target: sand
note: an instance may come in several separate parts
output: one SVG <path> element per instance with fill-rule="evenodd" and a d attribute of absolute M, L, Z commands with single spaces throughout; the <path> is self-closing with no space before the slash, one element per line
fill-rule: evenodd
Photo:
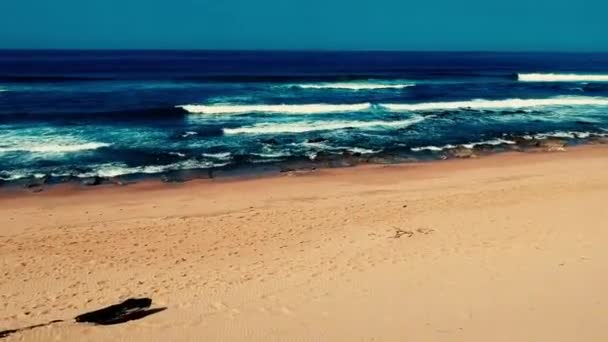
<path fill-rule="evenodd" d="M 247 180 L 203 180 L 173 185 L 149 182 L 121 187 L 113 186 L 82 190 L 63 186 L 35 194 L 3 191 L 0 197 L 0 330 L 71 317 L 134 296 L 147 296 L 166 310 L 139 320 L 112 326 L 97 326 L 67 322 L 13 334 L 3 340 L 7 341 L 608 341 L 608 171 L 608 147 L 590 146 L 564 152 L 504 154 L 470 160 L 457 160 L 419 164 L 332 169 Z"/>

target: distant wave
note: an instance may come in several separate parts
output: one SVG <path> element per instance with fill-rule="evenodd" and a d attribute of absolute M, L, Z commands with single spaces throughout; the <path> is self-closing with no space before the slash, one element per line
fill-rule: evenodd
<path fill-rule="evenodd" d="M 74 144 L 60 144 L 28 145 L 20 146 L 4 147 L 0 147 L 0 153 L 15 152 L 45 153 L 62 153 L 75 152 L 89 150 L 93 150 L 101 148 L 110 146 L 111 144 L 106 143 L 90 142 L 92 143 Z"/>
<path fill-rule="evenodd" d="M 221 105 L 189 105 L 177 106 L 191 113 L 202 114 L 213 114 L 217 115 L 226 114 L 237 114 L 261 112 L 271 113 L 294 114 L 315 114 L 339 112 L 350 112 L 367 110 L 371 108 L 371 103 L 362 103 L 358 104 L 289 104 L 267 105 L 263 104 L 257 105 L 233 105 L 229 104 Z"/>
<path fill-rule="evenodd" d="M 327 130 L 351 129 L 379 128 L 385 128 L 389 127 L 396 128 L 404 128 L 422 121 L 426 118 L 419 116 L 404 120 L 392 121 L 303 121 L 292 123 L 262 123 L 250 126 L 237 128 L 225 128 L 224 133 L 228 135 L 239 134 L 263 134 L 286 133 L 298 133 Z"/>
<path fill-rule="evenodd" d="M 494 100 L 487 100 L 481 99 L 466 101 L 442 102 L 436 102 L 413 104 L 383 104 L 380 106 L 392 111 L 414 111 L 437 110 L 477 109 L 490 109 L 513 108 L 539 107 L 552 106 L 567 106 L 590 105 L 599 105 L 603 106 L 608 105 L 608 98 L 600 97 L 554 97 L 556 98 L 538 99 L 516 99 Z"/>
<path fill-rule="evenodd" d="M 518 80 L 526 82 L 608 82 L 608 74 L 566 74 L 544 73 L 532 73 L 528 74 L 518 74 Z"/>
<path fill-rule="evenodd" d="M 393 84 L 389 83 L 369 82 L 337 82 L 335 83 L 327 83 L 305 84 L 301 84 L 291 85 L 294 87 L 305 89 L 340 89 L 357 91 L 362 90 L 370 90 L 393 89 L 401 89 L 414 86 L 416 85 L 411 83 Z"/>

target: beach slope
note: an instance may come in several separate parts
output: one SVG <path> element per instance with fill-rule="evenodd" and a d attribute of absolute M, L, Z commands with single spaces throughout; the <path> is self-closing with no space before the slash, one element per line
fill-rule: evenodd
<path fill-rule="evenodd" d="M 608 149 L 591 145 L 566 152 L 502 154 L 476 159 L 389 166 L 366 166 L 247 180 L 203 180 L 173 185 L 149 183 L 82 190 L 61 186 L 38 194 L 4 192 L 0 197 L 0 331 L 60 319 L 68 321 L 9 335 L 5 341 L 450 341 L 608 341 L 608 209 Z M 98 326 L 69 322 L 76 315 L 134 297 L 152 297 L 154 307 L 167 308 L 140 320 L 109 326 Z"/>

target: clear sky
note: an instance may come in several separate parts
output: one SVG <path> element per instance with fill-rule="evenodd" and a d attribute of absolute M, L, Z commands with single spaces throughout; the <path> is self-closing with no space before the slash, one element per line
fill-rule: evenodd
<path fill-rule="evenodd" d="M 170 49 L 281 49 L 384 50 L 527 50 L 608 51 L 608 0 L 310 0 L 0 0 L 0 48 L 147 48 Z"/>

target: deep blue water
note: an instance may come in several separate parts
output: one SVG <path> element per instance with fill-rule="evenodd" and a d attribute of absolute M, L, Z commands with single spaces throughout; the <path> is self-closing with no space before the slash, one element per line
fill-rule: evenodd
<path fill-rule="evenodd" d="M 482 143 L 497 145 L 511 145 L 513 136 L 540 139 L 553 136 L 574 139 L 608 135 L 608 60 L 608 54 L 527 53 L 353 52 L 224 52 L 180 51 L 0 51 L 0 179 L 8 180 L 41 175 L 82 177 L 164 173 L 168 171 L 216 168 L 245 168 L 257 165 L 276 165 L 295 160 L 315 160 L 322 156 L 353 154 L 365 156 L 400 154 L 424 157 L 438 157 L 452 146 Z"/>

